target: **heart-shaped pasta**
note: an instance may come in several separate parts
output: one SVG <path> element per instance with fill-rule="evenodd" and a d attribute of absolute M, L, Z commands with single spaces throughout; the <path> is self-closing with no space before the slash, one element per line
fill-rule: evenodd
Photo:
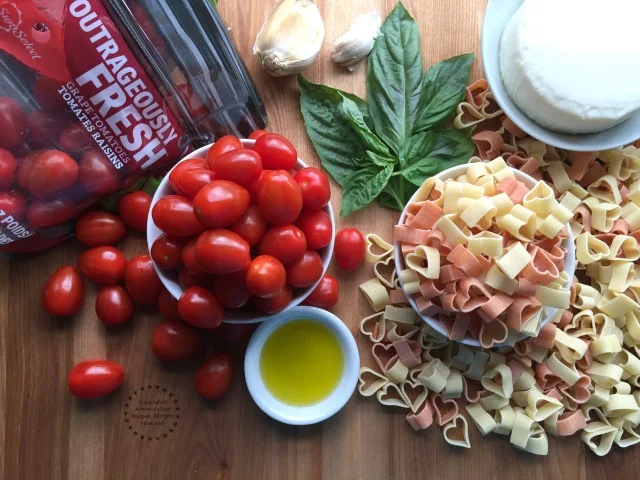
<path fill-rule="evenodd" d="M 479 401 L 481 395 L 484 391 L 480 381 L 463 375 L 462 379 L 463 383 L 463 394 L 466 400 L 470 403 L 474 403 Z"/>
<path fill-rule="evenodd" d="M 422 384 L 409 381 L 405 381 L 400 384 L 400 389 L 402 393 L 407 400 L 412 412 L 417 413 L 421 406 L 427 399 L 430 391 Z"/>
<path fill-rule="evenodd" d="M 376 261 L 373 268 L 374 274 L 383 285 L 390 289 L 395 288 L 396 270 L 395 262 L 393 256 L 391 256 L 385 259 Z"/>
<path fill-rule="evenodd" d="M 606 174 L 587 187 L 587 190 L 590 195 L 606 203 L 617 205 L 622 204 L 622 199 L 616 178 L 612 175 Z"/>
<path fill-rule="evenodd" d="M 379 236 L 371 233 L 365 236 L 366 249 L 365 252 L 365 257 L 367 261 L 373 263 L 383 259 L 393 253 L 394 247 Z M 375 248 L 378 252 L 373 252 Z"/>
<path fill-rule="evenodd" d="M 410 409 L 409 403 L 400 389 L 396 384 L 389 382 L 380 388 L 376 393 L 376 397 L 381 404 L 387 406 L 391 406 Z"/>
<path fill-rule="evenodd" d="M 385 338 L 386 332 L 386 328 L 385 321 L 383 316 L 384 312 L 378 312 L 363 318 L 360 322 L 360 332 L 365 335 L 374 343 L 381 342 Z"/>
<path fill-rule="evenodd" d="M 440 263 L 440 255 L 438 250 L 432 247 L 418 246 L 414 251 L 414 252 L 406 256 L 405 261 L 408 267 L 428 279 L 436 279 L 439 277 Z"/>
<path fill-rule="evenodd" d="M 429 396 L 429 401 L 430 401 L 434 411 L 434 416 L 438 425 L 441 426 L 451 421 L 458 413 L 458 405 L 456 401 L 452 399 L 447 399 L 438 393 L 433 392 Z"/>
<path fill-rule="evenodd" d="M 481 122 L 485 120 L 485 116 L 481 113 L 471 104 L 466 102 L 459 103 L 456 110 L 457 114 L 453 122 L 455 128 L 460 129 L 465 129 Z"/>
<path fill-rule="evenodd" d="M 397 361 L 398 357 L 396 352 L 392 344 L 374 343 L 371 349 L 372 355 L 381 372 L 386 373 L 393 365 Z"/>
<path fill-rule="evenodd" d="M 587 424 L 581 434 L 581 438 L 586 445 L 598 456 L 603 456 L 610 452 L 618 432 L 617 428 L 607 423 L 599 422 L 593 422 Z"/>
<path fill-rule="evenodd" d="M 491 91 L 487 91 L 483 96 L 484 104 L 480 112 L 484 115 L 486 119 L 489 119 L 497 117 L 503 114 L 503 112 L 500 108 L 498 104 L 495 100 Z"/>
<path fill-rule="evenodd" d="M 386 337 L 387 341 L 392 343 L 398 340 L 402 339 L 409 340 L 415 337 L 419 333 L 420 327 L 415 325 L 400 324 L 390 321 L 386 321 L 387 328 L 387 332 Z"/>
<path fill-rule="evenodd" d="M 389 382 L 387 378 L 376 371 L 367 367 L 361 367 L 359 377 L 358 386 L 358 390 L 360 394 L 366 397 L 372 396 Z"/>
<path fill-rule="evenodd" d="M 468 430 L 468 424 L 466 418 L 460 414 L 458 414 L 452 418 L 450 422 L 443 427 L 443 435 L 446 442 L 453 446 L 468 448 L 471 448 Z"/>
<path fill-rule="evenodd" d="M 481 379 L 481 383 L 484 389 L 507 399 L 510 398 L 513 393 L 513 381 L 511 369 L 506 364 L 502 364 L 496 366 L 491 370 L 483 375 Z"/>
<path fill-rule="evenodd" d="M 503 342 L 507 339 L 508 333 L 508 328 L 501 320 L 497 319 L 490 322 L 482 322 L 479 338 L 480 343 L 483 348 L 491 348 L 495 345 Z"/>

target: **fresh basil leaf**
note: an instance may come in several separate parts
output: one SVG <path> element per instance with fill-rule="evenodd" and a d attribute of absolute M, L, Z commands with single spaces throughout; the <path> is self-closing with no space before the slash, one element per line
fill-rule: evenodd
<path fill-rule="evenodd" d="M 372 165 L 376 165 L 385 168 L 388 164 L 394 165 L 397 161 L 396 159 L 388 155 L 379 155 L 370 151 L 366 151 L 365 156 L 361 158 L 355 160 L 358 167 L 366 168 Z"/>
<path fill-rule="evenodd" d="M 338 183 L 343 186 L 348 177 L 359 170 L 354 159 L 364 156 L 366 149 L 360 138 L 351 126 L 342 108 L 343 97 L 349 98 L 358 106 L 365 120 L 370 117 L 366 103 L 357 97 L 327 86 L 311 83 L 301 75 L 297 75 L 301 91 L 301 110 L 307 132 L 320 159 L 323 166 Z"/>
<path fill-rule="evenodd" d="M 427 158 L 432 159 L 433 163 L 439 165 L 442 160 L 449 158 L 458 142 L 458 140 L 450 138 L 435 132 L 424 132 L 413 136 L 404 144 L 399 156 L 399 165 L 401 170 L 404 170 L 413 164 Z"/>
<path fill-rule="evenodd" d="M 424 75 L 419 108 L 419 115 L 416 122 L 413 126 L 413 132 L 416 133 L 436 128 L 442 126 L 455 116 L 457 106 L 464 97 L 469 78 L 474 56 L 473 54 L 463 54 L 443 61 L 429 68 Z"/>
<path fill-rule="evenodd" d="M 386 19 L 381 28 L 381 33 L 377 38 L 368 60 L 367 73 L 367 100 L 377 135 L 397 154 L 401 151 L 403 143 L 410 137 L 418 112 L 418 106 L 421 94 L 422 72 L 422 62 L 420 54 L 420 42 L 419 33 L 416 23 L 400 1 Z"/>
<path fill-rule="evenodd" d="M 385 187 L 393 171 L 393 165 L 389 164 L 382 169 L 375 165 L 362 169 L 351 176 L 345 183 L 343 190 L 343 196 L 341 212 L 341 216 L 345 216 L 371 203 L 380 193 Z"/>
<path fill-rule="evenodd" d="M 356 103 L 347 97 L 343 97 L 342 107 L 347 119 L 367 149 L 375 153 L 383 155 L 389 155 L 389 149 L 376 134 L 369 129 L 365 122 L 362 114 Z"/>
<path fill-rule="evenodd" d="M 437 135 L 445 136 L 457 142 L 457 143 L 448 160 L 446 168 L 465 163 L 475 154 L 475 146 L 470 138 L 473 131 L 473 126 L 467 129 L 453 130 L 439 131 Z"/>
<path fill-rule="evenodd" d="M 380 203 L 384 206 L 395 210 L 402 211 L 417 189 L 417 187 L 408 182 L 401 176 L 393 175 L 390 179 L 387 185 L 379 197 Z"/>

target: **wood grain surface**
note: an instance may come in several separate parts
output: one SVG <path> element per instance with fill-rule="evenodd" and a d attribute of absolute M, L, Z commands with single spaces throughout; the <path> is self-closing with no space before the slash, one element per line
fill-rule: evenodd
<path fill-rule="evenodd" d="M 186 364 L 162 366 L 150 351 L 151 332 L 160 319 L 156 313 L 139 310 L 132 324 L 108 332 L 96 318 L 93 306 L 96 291 L 89 285 L 84 310 L 71 321 L 51 320 L 40 307 L 41 286 L 58 266 L 74 262 L 80 247 L 72 241 L 50 251 L 0 266 L 0 476 L 6 480 L 201 479 L 320 479 L 535 478 L 572 479 L 637 478 L 640 462 L 637 450 L 622 451 L 616 447 L 604 460 L 595 456 L 576 438 L 558 440 L 550 436 L 550 454 L 542 459 L 511 448 L 507 438 L 495 435 L 485 438 L 470 424 L 472 450 L 454 450 L 445 443 L 438 426 L 416 434 L 409 428 L 401 411 L 381 407 L 376 401 L 355 395 L 342 412 L 319 425 L 302 428 L 282 426 L 263 414 L 251 400 L 243 380 L 241 358 L 238 362 L 232 391 L 223 400 L 209 404 L 193 393 L 193 371 L 202 358 Z M 316 166 L 319 162 L 305 133 L 299 110 L 299 93 L 295 78 L 271 79 L 260 71 L 251 53 L 252 43 L 274 0 L 220 0 L 220 10 L 267 106 L 270 129 L 290 137 L 303 159 Z M 482 76 L 479 48 L 485 0 L 407 0 L 405 4 L 420 26 L 425 66 L 462 52 L 475 51 L 474 77 Z M 327 34 L 321 56 L 307 73 L 309 78 L 364 96 L 364 68 L 352 74 L 330 63 L 330 45 L 358 14 L 375 8 L 386 14 L 396 3 L 391 0 L 319 0 Z M 67 392 L 66 377 L 74 362 L 103 356 L 126 366 L 124 387 L 104 400 L 85 402 L 73 397 Z M 145 400 L 166 400 L 165 405 L 179 406 L 177 426 L 150 439 L 133 434 L 124 419 L 129 404 Z M 341 298 L 334 311 L 347 323 L 363 349 L 363 362 L 368 362 L 367 344 L 357 333 L 358 320 L 369 309 L 356 288 L 371 272 L 367 267 L 351 274 L 337 273 L 341 283 Z M 339 222 L 389 237 L 397 215 L 375 204 Z M 131 235 L 122 245 L 128 257 L 147 252 L 142 236 Z M 340 189 L 334 188 L 333 209 L 340 209 Z"/>

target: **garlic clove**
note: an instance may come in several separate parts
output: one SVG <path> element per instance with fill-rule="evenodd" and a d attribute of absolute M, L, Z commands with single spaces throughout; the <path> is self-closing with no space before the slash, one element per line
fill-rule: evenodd
<path fill-rule="evenodd" d="M 252 52 L 258 56 L 262 67 L 271 75 L 277 77 L 301 72 L 315 61 L 320 51 L 324 37 L 324 24 L 315 0 L 280 0 L 259 32 Z"/>
<path fill-rule="evenodd" d="M 339 65 L 347 67 L 350 71 L 354 71 L 358 63 L 367 56 L 373 47 L 375 39 L 380 35 L 381 18 L 379 12 L 372 11 L 365 14 L 359 15 L 352 24 L 334 43 L 332 47 L 332 60 Z"/>

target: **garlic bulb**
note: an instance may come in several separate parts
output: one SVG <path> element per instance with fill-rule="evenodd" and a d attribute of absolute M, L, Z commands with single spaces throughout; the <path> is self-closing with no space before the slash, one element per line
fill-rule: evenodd
<path fill-rule="evenodd" d="M 334 43 L 332 47 L 332 60 L 336 63 L 342 66 L 346 66 L 350 71 L 354 71 L 357 67 L 358 63 L 367 56 L 373 47 L 375 40 L 380 33 L 381 19 L 379 12 L 375 11 L 371 11 L 356 18 L 354 22 Z"/>
<path fill-rule="evenodd" d="M 321 17 L 315 0 L 281 0 L 272 12 L 258 34 L 253 50 L 254 54 L 258 56 L 262 67 L 270 74 L 277 77 L 300 72 L 313 63 L 319 54 L 324 38 L 324 23 Z"/>

